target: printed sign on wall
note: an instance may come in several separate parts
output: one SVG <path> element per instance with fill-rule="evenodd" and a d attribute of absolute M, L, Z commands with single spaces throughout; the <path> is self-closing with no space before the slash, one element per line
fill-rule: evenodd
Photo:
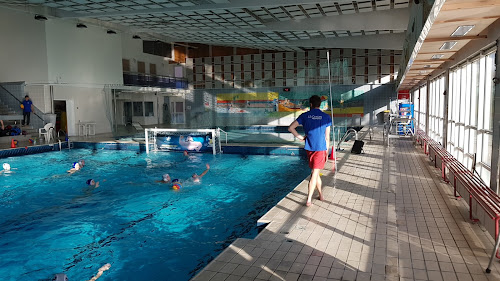
<path fill-rule="evenodd" d="M 212 140 L 210 135 L 181 135 L 179 136 L 166 136 L 162 137 L 158 136 L 156 142 L 159 149 L 167 150 L 184 151 L 194 151 L 199 152 L 212 150 Z"/>

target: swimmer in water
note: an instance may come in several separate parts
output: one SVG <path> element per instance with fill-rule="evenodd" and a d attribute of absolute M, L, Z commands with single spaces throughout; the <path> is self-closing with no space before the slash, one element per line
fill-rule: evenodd
<path fill-rule="evenodd" d="M 75 173 L 75 172 L 80 170 L 81 168 L 79 163 L 78 162 L 74 162 L 76 163 L 73 163 L 73 167 L 69 170 L 67 172 L 71 174 Z"/>
<path fill-rule="evenodd" d="M 162 180 L 158 180 L 155 182 L 164 183 L 169 183 L 171 182 L 171 178 L 170 178 L 169 174 L 165 174 L 162 176 Z"/>
<path fill-rule="evenodd" d="M 12 173 L 10 164 L 6 163 L 4 163 L 3 165 L 3 169 L 4 170 L 0 171 L 0 174 L 5 173 Z"/>
<path fill-rule="evenodd" d="M 97 182 L 93 179 L 88 179 L 86 182 L 87 185 L 91 187 L 98 188 L 99 186 L 99 182 Z"/>
<path fill-rule="evenodd" d="M 192 176 L 193 183 L 194 182 L 200 182 L 202 177 L 207 174 L 207 173 L 210 169 L 210 165 L 208 164 L 206 164 L 206 169 L 203 173 L 199 175 L 195 173 Z"/>
<path fill-rule="evenodd" d="M 182 184 L 179 179 L 173 179 L 172 182 L 172 189 L 177 190 L 181 189 L 182 188 Z"/>

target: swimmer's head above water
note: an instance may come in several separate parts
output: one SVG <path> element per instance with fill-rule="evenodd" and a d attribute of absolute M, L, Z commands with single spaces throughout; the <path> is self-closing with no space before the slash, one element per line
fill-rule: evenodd
<path fill-rule="evenodd" d="M 92 186 L 93 186 L 97 183 L 92 179 L 89 179 L 86 181 L 87 185 Z"/>
<path fill-rule="evenodd" d="M 11 167 L 10 164 L 6 163 L 3 164 L 3 169 L 6 171 L 10 171 Z"/>
<path fill-rule="evenodd" d="M 162 177 L 163 181 L 167 183 L 171 181 L 171 179 L 169 175 L 170 174 L 164 174 Z"/>
<path fill-rule="evenodd" d="M 192 176 L 192 180 L 195 182 L 199 182 L 200 180 L 200 176 L 197 174 L 195 172 Z"/>

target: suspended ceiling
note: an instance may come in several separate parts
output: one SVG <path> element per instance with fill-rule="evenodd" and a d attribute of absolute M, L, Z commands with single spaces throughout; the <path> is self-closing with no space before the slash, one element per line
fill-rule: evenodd
<path fill-rule="evenodd" d="M 442 65 L 448 62 L 454 62 L 455 56 L 459 51 L 464 50 L 471 41 L 480 40 L 487 41 L 487 34 L 494 22 L 500 19 L 500 0 L 436 0 L 437 3 L 441 2 L 441 7 L 435 14 L 434 19 L 432 11 L 428 21 L 430 24 L 428 30 L 424 30 L 418 43 L 415 51 L 415 55 L 411 58 L 399 87 L 400 90 L 408 90 L 425 82 L 431 74 L 442 72 Z M 459 26 L 465 26 L 470 25 L 474 26 L 468 33 L 463 36 L 451 36 Z M 450 50 L 444 50 L 440 49 L 445 42 L 457 42 Z"/>
<path fill-rule="evenodd" d="M 33 13 L 40 13 L 50 18 L 60 18 L 99 24 L 106 23 L 124 33 L 138 34 L 144 38 L 151 37 L 172 42 L 189 42 L 284 51 L 323 48 L 402 49 L 405 31 L 407 27 L 409 15 L 409 0 L 334 1 L 308 0 L 117 0 L 113 1 L 93 0 L 47 0 L 30 0 L 26 1 L 0 1 L 0 5 Z"/>

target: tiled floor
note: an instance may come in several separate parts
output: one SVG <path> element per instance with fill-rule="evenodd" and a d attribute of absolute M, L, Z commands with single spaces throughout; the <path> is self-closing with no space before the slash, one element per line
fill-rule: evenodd
<path fill-rule="evenodd" d="M 270 223 L 255 239 L 238 239 L 192 280 L 287 280 L 460 280 L 500 280 L 500 262 L 495 260 L 491 275 L 484 273 L 493 245 L 493 239 L 480 226 L 469 222 L 466 205 L 454 198 L 450 186 L 440 180 L 438 171 L 434 169 L 420 149 L 414 147 L 411 139 L 392 139 L 389 147 L 384 146 L 380 138 L 365 142 L 365 154 L 344 156 L 339 171 L 334 178 L 330 165 L 322 173 L 325 196 L 325 201 L 313 200 L 313 206 L 305 207 L 307 181 L 302 182 L 299 186 L 263 217 L 260 221 Z"/>

